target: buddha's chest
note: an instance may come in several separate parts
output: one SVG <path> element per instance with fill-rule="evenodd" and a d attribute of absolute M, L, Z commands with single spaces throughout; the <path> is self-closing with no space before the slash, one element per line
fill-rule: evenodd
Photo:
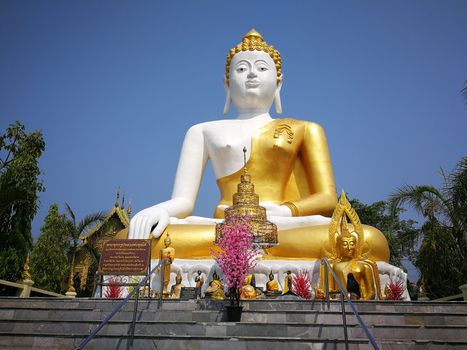
<path fill-rule="evenodd" d="M 243 155 L 242 151 L 244 147 L 250 148 L 252 139 L 258 131 L 258 128 L 254 125 L 235 123 L 223 125 L 210 128 L 204 132 L 205 140 L 211 156 L 226 154 L 236 154 L 239 158 L 243 159 Z"/>

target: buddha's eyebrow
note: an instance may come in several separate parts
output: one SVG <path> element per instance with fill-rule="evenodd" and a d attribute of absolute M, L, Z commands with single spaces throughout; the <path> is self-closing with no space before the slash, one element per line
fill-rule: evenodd
<path fill-rule="evenodd" d="M 237 62 L 236 65 L 237 66 L 244 63 L 244 64 L 251 65 L 251 63 L 247 60 L 241 60 Z"/>
<path fill-rule="evenodd" d="M 268 66 L 270 65 L 267 63 L 268 62 L 262 59 L 259 59 L 255 61 L 255 65 L 257 63 L 263 63 L 267 65 Z"/>

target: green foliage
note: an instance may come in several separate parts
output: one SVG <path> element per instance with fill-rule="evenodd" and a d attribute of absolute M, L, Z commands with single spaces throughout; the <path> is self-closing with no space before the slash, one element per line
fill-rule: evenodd
<path fill-rule="evenodd" d="M 69 273 L 69 261 L 68 256 L 70 248 L 69 234 L 71 227 L 70 223 L 65 215 L 59 213 L 57 204 L 52 204 L 47 215 L 44 220 L 44 224 L 41 230 L 41 234 L 35 245 L 30 258 L 30 265 L 31 275 L 36 287 L 62 294 L 66 292 Z"/>
<path fill-rule="evenodd" d="M 69 269 L 73 269 L 75 263 L 76 255 L 78 248 L 87 252 L 92 258 L 92 262 L 88 272 L 86 290 L 76 290 L 78 297 L 88 296 L 86 297 L 92 296 L 93 287 L 95 283 L 95 274 L 97 270 L 100 257 L 97 250 L 92 241 L 89 240 L 85 243 L 80 245 L 81 242 L 80 237 L 86 233 L 88 229 L 98 224 L 106 218 L 106 216 L 103 212 L 99 212 L 87 215 L 83 219 L 78 222 L 72 208 L 67 204 L 65 204 L 65 208 L 68 215 L 68 221 L 70 225 L 68 240 L 72 243 L 70 245 L 69 254 L 70 260 Z M 105 231 L 106 227 L 103 228 Z"/>
<path fill-rule="evenodd" d="M 437 189 L 431 186 L 404 186 L 398 189 L 390 198 L 392 208 L 396 209 L 405 204 L 411 205 L 425 220 L 421 228 L 413 234 L 412 239 L 418 241 L 420 246 L 416 255 L 413 260 L 414 265 L 420 270 L 422 283 L 430 299 L 459 294 L 458 287 L 467 281 L 467 190 L 467 157 L 463 157 L 453 172 L 447 175 L 441 170 L 444 183 L 441 189 Z"/>
<path fill-rule="evenodd" d="M 26 133 L 25 128 L 21 123 L 17 122 L 9 126 L 4 134 L 0 135 L 0 261 L 0 278 L 13 281 L 21 278 L 21 273 L 26 257 L 32 246 L 31 224 L 38 208 L 38 193 L 44 191 L 43 182 L 39 179 L 40 171 L 38 164 L 38 160 L 45 148 L 45 144 L 41 132 L 37 131 Z"/>
<path fill-rule="evenodd" d="M 379 201 L 369 205 L 362 203 L 357 199 L 353 199 L 349 201 L 359 216 L 362 223 L 368 225 L 375 227 L 382 231 L 388 242 L 391 254 L 390 259 L 390 264 L 403 268 L 402 261 L 402 257 L 413 255 L 413 242 L 412 238 L 417 229 L 412 226 L 417 222 L 410 220 L 401 220 L 400 215 L 404 209 L 391 210 L 389 202 L 383 201 Z"/>

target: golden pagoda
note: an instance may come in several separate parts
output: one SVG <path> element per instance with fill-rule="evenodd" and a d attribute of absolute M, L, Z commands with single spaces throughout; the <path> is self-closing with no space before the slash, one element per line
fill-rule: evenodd
<path fill-rule="evenodd" d="M 221 228 L 225 225 L 229 225 L 231 220 L 232 216 L 236 216 L 246 218 L 249 224 L 251 225 L 254 238 L 254 244 L 258 245 L 262 248 L 267 248 L 272 247 L 278 244 L 278 239 L 277 226 L 273 223 L 267 220 L 266 209 L 259 205 L 259 197 L 254 191 L 254 185 L 251 181 L 251 175 L 248 173 L 246 165 L 246 147 L 244 147 L 244 170 L 240 182 L 237 186 L 237 193 L 233 194 L 233 205 L 225 209 L 225 221 L 216 225 L 216 242 L 218 237 L 221 233 Z"/>

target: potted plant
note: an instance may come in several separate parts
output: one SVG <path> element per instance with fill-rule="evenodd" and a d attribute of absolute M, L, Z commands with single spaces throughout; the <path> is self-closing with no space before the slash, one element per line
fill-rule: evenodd
<path fill-rule="evenodd" d="M 216 237 L 215 248 L 211 250 L 211 254 L 224 274 L 226 281 L 226 287 L 229 292 L 230 305 L 226 307 L 228 321 L 240 321 L 242 308 L 240 305 L 240 289 L 245 278 L 252 270 L 256 263 L 256 258 L 258 251 L 253 244 L 253 240 L 252 227 L 248 221 L 248 217 L 241 217 L 234 214 L 228 222 L 224 222 L 220 227 L 220 234 Z"/>

